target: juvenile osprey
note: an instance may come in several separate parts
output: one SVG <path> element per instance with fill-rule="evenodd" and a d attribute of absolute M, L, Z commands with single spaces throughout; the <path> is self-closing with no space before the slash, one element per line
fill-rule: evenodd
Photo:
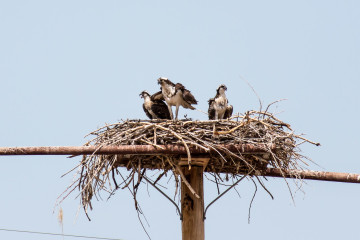
<path fill-rule="evenodd" d="M 161 95 L 160 97 L 161 92 L 156 93 L 151 96 L 148 92 L 144 91 L 140 93 L 141 98 L 144 98 L 143 109 L 147 116 L 151 119 L 171 119 L 170 114 L 168 108 L 165 103 L 161 100 Z"/>
<path fill-rule="evenodd" d="M 176 110 L 175 117 L 176 121 L 178 118 L 178 111 L 180 106 L 194 110 L 195 108 L 190 104 L 197 104 L 197 100 L 194 97 L 189 90 L 186 89 L 183 85 L 179 83 L 175 84 L 166 78 L 159 78 L 157 83 L 161 85 L 161 89 L 162 95 L 168 106 L 169 111 L 171 116 L 171 119 L 174 119 L 171 106 L 176 106 Z"/>
<path fill-rule="evenodd" d="M 226 119 L 230 117 L 231 117 L 233 111 L 233 107 L 232 105 L 228 105 L 228 100 L 226 97 L 225 92 L 228 88 L 223 84 L 218 87 L 216 96 L 214 98 L 210 98 L 208 101 L 209 105 L 208 113 L 210 121 L 211 120 Z"/>

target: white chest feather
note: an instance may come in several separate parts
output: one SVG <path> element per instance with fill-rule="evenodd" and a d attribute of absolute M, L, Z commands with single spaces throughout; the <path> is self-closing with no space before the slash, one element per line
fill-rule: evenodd
<path fill-rule="evenodd" d="M 150 108 L 151 110 L 151 103 L 152 102 L 148 101 L 145 100 L 144 102 L 145 108 L 149 110 Z"/>
<path fill-rule="evenodd" d="M 152 110 L 151 108 L 152 106 L 152 101 L 151 103 L 150 98 L 145 98 L 144 105 L 145 107 L 151 115 L 155 118 L 156 116 Z"/>
<path fill-rule="evenodd" d="M 175 93 L 175 87 L 170 85 L 164 84 L 166 85 L 162 85 L 162 93 L 167 103 L 168 101 Z"/>
<path fill-rule="evenodd" d="M 219 97 L 215 99 L 215 102 L 214 107 L 216 111 L 225 111 L 228 104 L 228 102 L 226 98 L 226 96 L 219 96 Z"/>

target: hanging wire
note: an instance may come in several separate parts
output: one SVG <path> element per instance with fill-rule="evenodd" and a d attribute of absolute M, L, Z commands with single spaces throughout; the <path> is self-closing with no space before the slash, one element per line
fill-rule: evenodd
<path fill-rule="evenodd" d="M 108 238 L 100 237 L 86 236 L 76 235 L 62 234 L 54 233 L 44 232 L 30 231 L 24 230 L 8 229 L 4 229 L 0 228 L 0 231 L 5 231 L 12 232 L 23 233 L 38 234 L 45 235 L 60 236 L 71 237 L 84 238 L 93 239 L 110 240 L 121 240 L 123 239 Z"/>

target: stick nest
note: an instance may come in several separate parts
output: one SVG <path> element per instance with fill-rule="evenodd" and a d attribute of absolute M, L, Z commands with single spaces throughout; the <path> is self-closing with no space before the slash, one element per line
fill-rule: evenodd
<path fill-rule="evenodd" d="M 245 114 L 233 117 L 229 120 L 211 121 L 194 121 L 190 120 L 170 121 L 155 121 L 129 120 L 105 126 L 89 134 L 93 138 L 84 145 L 92 145 L 100 147 L 111 145 L 151 145 L 158 149 L 163 145 L 181 145 L 188 151 L 186 155 L 163 154 L 141 155 L 134 154 L 120 155 L 84 155 L 79 168 L 78 178 L 67 190 L 64 199 L 77 188 L 80 190 L 81 202 L 86 214 L 88 209 L 92 209 L 91 202 L 94 196 L 99 197 L 99 191 L 104 190 L 112 195 L 115 190 L 128 188 L 134 197 L 136 210 L 140 211 L 136 198 L 137 191 L 141 183 L 148 181 L 156 185 L 161 178 L 169 173 L 174 176 L 176 188 L 175 197 L 182 180 L 192 191 L 179 166 L 186 160 L 189 167 L 193 164 L 199 156 L 191 155 L 190 149 L 200 148 L 209 153 L 206 156 L 209 160 L 204 170 L 214 176 L 216 184 L 222 180 L 220 173 L 225 173 L 227 177 L 237 178 L 246 175 L 250 177 L 260 175 L 269 167 L 291 170 L 297 169 L 302 170 L 307 164 L 307 159 L 300 154 L 299 145 L 306 142 L 316 145 L 320 145 L 295 134 L 289 125 L 268 112 L 250 111 Z M 240 151 L 231 151 L 223 145 L 242 145 L 251 144 L 261 149 L 261 151 L 248 153 Z M 149 177 L 145 174 L 152 169 L 159 169 L 158 173 Z M 130 173 L 126 176 L 121 173 L 118 167 L 125 167 Z"/>

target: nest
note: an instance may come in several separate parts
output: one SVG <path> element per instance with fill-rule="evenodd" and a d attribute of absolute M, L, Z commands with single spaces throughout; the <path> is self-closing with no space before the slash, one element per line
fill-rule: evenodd
<path fill-rule="evenodd" d="M 207 164 L 203 164 L 204 171 L 213 175 L 216 180 L 221 177 L 222 173 L 226 175 L 226 180 L 230 177 L 235 178 L 246 175 L 250 177 L 261 175 L 267 168 L 271 167 L 288 170 L 303 169 L 307 164 L 307 158 L 300 154 L 299 145 L 305 142 L 318 145 L 294 133 L 289 124 L 278 119 L 273 114 L 266 112 L 250 111 L 245 114 L 233 117 L 229 120 L 211 121 L 194 121 L 190 120 L 170 121 L 155 121 L 129 120 L 105 126 L 89 134 L 93 138 L 84 145 L 95 145 L 99 149 L 104 146 L 113 145 L 150 145 L 160 149 L 165 146 L 170 145 L 180 146 L 186 149 L 187 154 L 181 155 L 172 153 L 143 155 L 136 154 L 118 155 L 99 155 L 95 154 L 83 156 L 77 180 L 67 190 L 71 192 L 79 187 L 81 198 L 81 203 L 86 213 L 88 208 L 92 209 L 91 202 L 94 196 L 98 197 L 101 190 L 107 191 L 111 195 L 118 189 L 128 188 L 134 197 L 136 209 L 140 210 L 135 196 L 138 189 L 144 179 L 149 180 L 155 185 L 165 175 L 169 172 L 174 176 L 176 188 L 175 195 L 177 194 L 181 181 L 186 182 L 180 166 L 190 167 L 196 164 L 197 159 L 207 159 Z M 235 146 L 255 146 L 257 151 L 246 152 Z M 159 169 L 158 173 L 149 177 L 145 174 L 152 169 Z M 119 171 L 119 167 L 125 167 L 130 173 L 126 176 Z M 191 154 L 191 149 L 201 149 L 202 155 Z M 236 151 L 231 150 L 231 146 L 235 147 Z"/>

